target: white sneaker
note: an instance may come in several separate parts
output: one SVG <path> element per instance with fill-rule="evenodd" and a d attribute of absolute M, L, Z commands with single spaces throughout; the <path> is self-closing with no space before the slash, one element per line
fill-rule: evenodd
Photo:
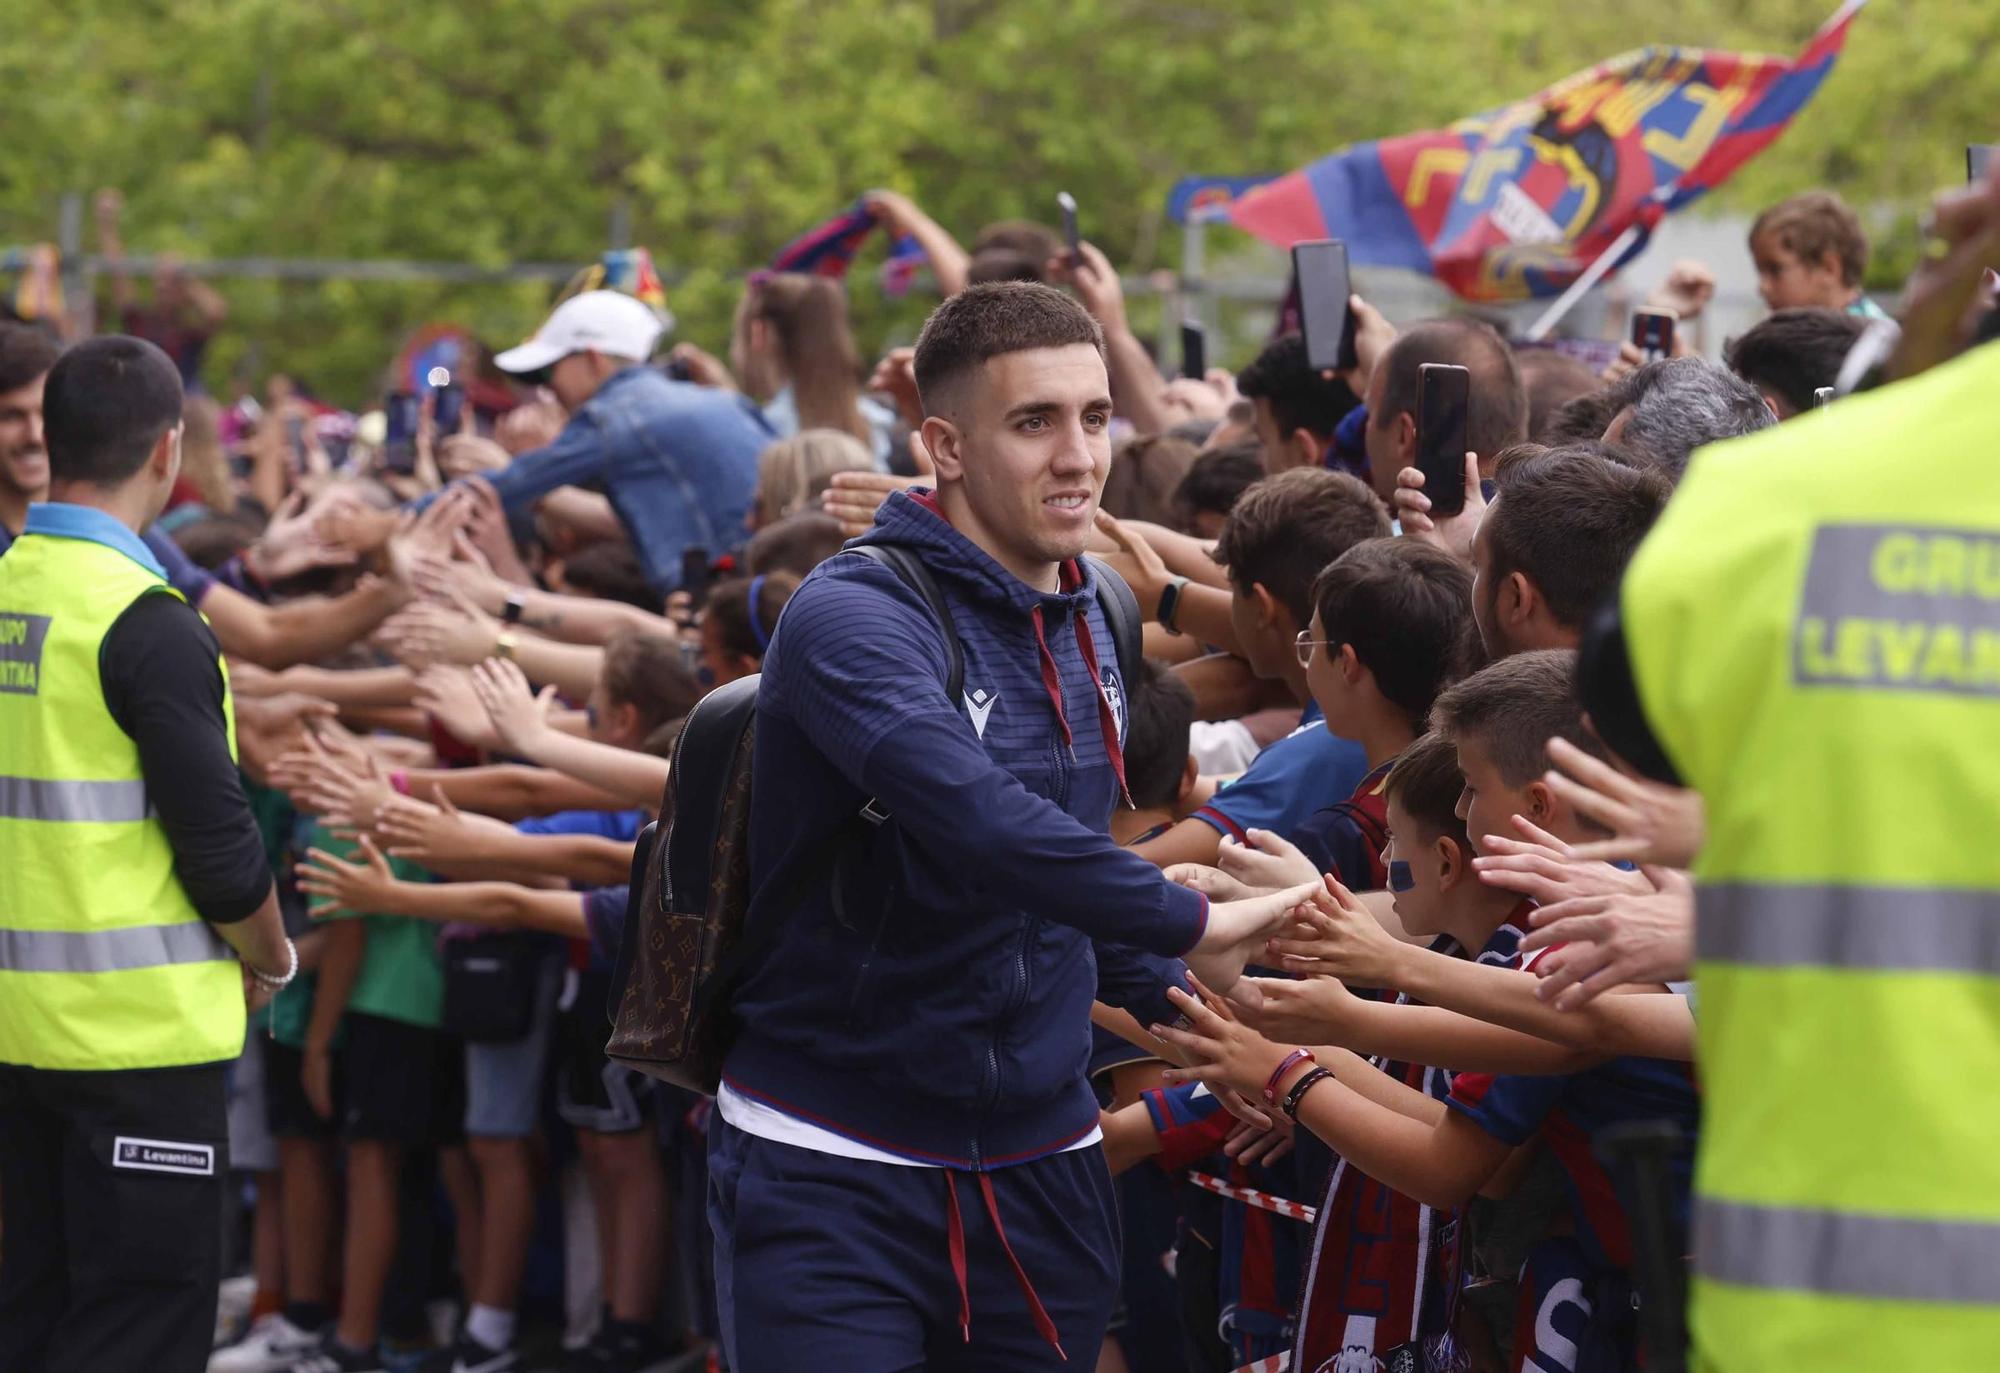
<path fill-rule="evenodd" d="M 281 1313 L 273 1312 L 257 1320 L 241 1341 L 216 1351 L 208 1362 L 208 1373 L 282 1373 L 299 1360 L 317 1349 L 320 1342 L 318 1334 L 300 1329 Z"/>
<path fill-rule="evenodd" d="M 211 1347 L 220 1347 L 228 1343 L 234 1343 L 242 1338 L 248 1327 L 251 1308 L 255 1299 L 257 1284 L 254 1275 L 242 1275 L 223 1280 L 219 1285 L 216 1325 Z"/>

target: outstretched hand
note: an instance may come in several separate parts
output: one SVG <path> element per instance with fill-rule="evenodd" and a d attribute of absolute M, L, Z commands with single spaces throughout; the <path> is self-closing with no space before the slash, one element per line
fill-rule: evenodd
<path fill-rule="evenodd" d="M 553 729 L 549 721 L 557 690 L 552 684 L 535 693 L 519 667 L 511 661 L 495 658 L 477 665 L 472 672 L 472 686 L 504 748 L 530 757 Z"/>
<path fill-rule="evenodd" d="M 1325 976 L 1368 987 L 1394 987 L 1397 961 L 1406 946 L 1389 934 L 1360 901 L 1332 875 L 1328 875 L 1309 903 L 1299 908 L 1297 922 L 1268 945 L 1280 968 L 1305 976 Z"/>
<path fill-rule="evenodd" d="M 1685 872 L 1649 866 L 1642 870 L 1650 889 L 1645 895 L 1618 894 L 1581 897 L 1538 908 L 1529 916 L 1533 930 L 1521 943 L 1522 950 L 1552 949 L 1532 967 L 1541 980 L 1536 994 L 1563 1010 L 1572 1010 L 1619 985 L 1670 982 L 1688 977 L 1693 961 L 1694 887 Z"/>
<path fill-rule="evenodd" d="M 1206 929 L 1196 948 L 1186 955 L 1186 961 L 1195 975 L 1219 992 L 1227 992 L 1241 976 L 1245 967 L 1261 953 L 1268 938 L 1296 916 L 1318 887 L 1314 882 L 1243 900 L 1211 904 Z"/>
<path fill-rule="evenodd" d="M 1237 1019 L 1227 1002 L 1195 980 L 1195 995 L 1178 988 L 1169 988 L 1168 997 L 1182 1013 L 1185 1028 L 1161 1025 L 1150 1027 L 1153 1034 L 1182 1051 L 1187 1066 L 1167 1070 L 1165 1077 L 1169 1082 L 1201 1081 L 1213 1089 L 1228 1088 L 1253 1103 L 1290 1049 L 1269 1040 Z M 1273 1114 L 1254 1110 L 1260 1124 L 1270 1125 Z"/>
<path fill-rule="evenodd" d="M 1564 739 L 1552 738 L 1546 747 L 1554 767 L 1545 774 L 1545 782 L 1556 795 L 1581 814 L 1612 832 L 1610 839 L 1576 845 L 1573 852 L 1576 859 L 1644 862 L 1673 867 L 1690 867 L 1704 840 L 1705 820 L 1701 796 L 1690 790 L 1627 776 Z"/>
<path fill-rule="evenodd" d="M 1322 876 L 1316 864 L 1293 844 L 1271 831 L 1252 829 L 1246 833 L 1247 844 L 1225 838 L 1218 851 L 1218 865 L 1224 873 L 1253 891 L 1266 893 L 1290 887 L 1317 884 Z"/>
<path fill-rule="evenodd" d="M 385 857 L 368 836 L 362 835 L 358 841 L 361 857 L 359 862 L 345 860 L 318 848 L 309 849 L 307 861 L 296 868 L 297 884 L 300 890 L 312 896 L 324 898 L 325 904 L 314 908 L 312 914 L 319 917 L 337 909 L 359 915 L 380 910 L 396 880 Z"/>

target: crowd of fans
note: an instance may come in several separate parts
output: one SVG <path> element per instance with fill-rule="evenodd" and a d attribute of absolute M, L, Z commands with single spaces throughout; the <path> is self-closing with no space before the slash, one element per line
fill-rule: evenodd
<path fill-rule="evenodd" d="M 1604 375 L 1466 316 L 1394 324 L 1357 298 L 1355 368 L 1315 372 L 1296 333 L 1275 337 L 1240 371 L 1169 379 L 1132 326 L 1110 261 L 1035 224 L 990 225 L 967 250 L 905 198 L 873 195 L 871 211 L 923 244 L 943 295 L 1033 281 L 1066 291 L 1093 320 L 1115 407 L 1093 550 L 1136 594 L 1147 656 L 1122 681 L 1122 803 L 1109 816 L 1113 840 L 1217 904 L 1323 884 L 1235 987 L 1172 992 L 1181 1021 L 1155 1025 L 1100 1006 L 1088 1065 L 1124 1240 L 1117 1312 L 1102 1348 L 1066 1350 L 1072 1364 L 1143 1373 L 1232 1370 L 1289 1352 L 1294 1370 L 1638 1367 L 1633 1221 L 1598 1135 L 1621 1122 L 1669 1122 L 1666 1225 L 1682 1227 L 1699 1114 L 1688 969 L 1699 803 L 1634 771 L 1604 718 L 1593 622 L 1701 447 L 1811 414 L 1879 310 L 1859 289 L 1869 247 L 1851 210 L 1817 192 L 1765 211 L 1749 242 L 1770 317 L 1707 358 L 1621 359 Z M 708 691 L 758 672 L 814 571 L 935 479 L 917 352 L 861 357 L 838 281 L 779 273 L 748 283 L 726 346 L 665 345 L 658 312 L 614 291 L 572 295 L 525 345 L 500 354 L 444 432 L 427 397 L 407 463 L 366 417 L 349 424 L 281 376 L 258 403 L 190 394 L 183 485 L 146 542 L 210 622 L 227 656 L 244 788 L 306 970 L 256 1021 L 233 1077 L 229 1158 L 243 1179 L 238 1278 L 225 1285 L 214 1373 L 562 1367 L 630 1373 L 700 1356 L 715 1333 L 705 1175 L 715 1104 L 605 1056 L 636 838 L 663 810 L 681 724 Z M 38 400 L 58 345 L 34 326 L 0 325 L 0 523 L 13 535 L 48 484 Z M 1416 464 L 1419 368 L 1439 362 L 1471 374 L 1464 510 L 1434 515 Z M 222 300 L 175 277 L 148 310 L 120 282 L 120 320 L 198 375 L 200 341 L 227 323 Z M 1654 302 L 1691 320 L 1714 281 L 1688 264 Z M 1275 1091 L 1305 1045 L 1333 1079 Z"/>

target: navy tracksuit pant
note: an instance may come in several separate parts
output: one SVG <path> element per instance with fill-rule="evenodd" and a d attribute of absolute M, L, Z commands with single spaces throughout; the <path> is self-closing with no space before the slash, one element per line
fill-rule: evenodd
<path fill-rule="evenodd" d="M 1093 1368 L 1116 1300 L 1119 1277 L 1119 1228 L 1113 1184 L 1099 1149 L 1086 1148 L 983 1174 L 847 1159 L 747 1135 L 714 1114 L 710 1119 L 709 1201 L 720 1324 L 731 1373 L 788 1373 L 808 1365 L 820 1373 L 1068 1369 Z"/>

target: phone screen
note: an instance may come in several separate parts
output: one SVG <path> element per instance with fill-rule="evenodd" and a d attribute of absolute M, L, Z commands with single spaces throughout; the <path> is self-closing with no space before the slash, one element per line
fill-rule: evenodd
<path fill-rule="evenodd" d="M 1199 380 L 1206 376 L 1206 361 L 1205 330 L 1201 324 L 1186 321 L 1181 327 L 1182 375 L 1187 378 Z"/>
<path fill-rule="evenodd" d="M 1335 239 L 1295 244 L 1292 250 L 1293 266 L 1298 285 L 1302 328 L 1309 366 L 1315 370 L 1350 369 L 1356 365 L 1348 257 L 1344 243 Z"/>
<path fill-rule="evenodd" d="M 391 472 L 407 474 L 415 469 L 415 444 L 420 402 L 414 393 L 398 392 L 388 396 L 385 405 L 386 426 L 383 453 L 384 466 Z"/>
<path fill-rule="evenodd" d="M 1993 155 L 1997 144 L 1969 144 L 1966 149 L 1968 183 L 1977 183 L 1984 180 L 1992 163 Z"/>
<path fill-rule="evenodd" d="M 1633 312 L 1631 330 L 1631 341 L 1646 357 L 1648 362 L 1672 356 L 1677 315 L 1673 311 L 1640 309 Z"/>
<path fill-rule="evenodd" d="M 1066 191 L 1058 193 L 1056 200 L 1061 216 L 1063 233 L 1071 265 L 1080 261 L 1080 234 L 1077 215 L 1077 204 L 1072 195 Z"/>
<path fill-rule="evenodd" d="M 1469 448 L 1468 429 L 1470 373 L 1465 367 L 1443 364 L 1424 364 L 1419 367 L 1416 465 L 1425 477 L 1423 493 L 1430 501 L 1432 515 L 1453 515 L 1463 510 L 1466 496 L 1464 478 L 1465 456 Z"/>
<path fill-rule="evenodd" d="M 466 390 L 458 386 L 446 386 L 435 390 L 433 420 L 435 433 L 440 437 L 456 432 L 462 421 Z"/>

